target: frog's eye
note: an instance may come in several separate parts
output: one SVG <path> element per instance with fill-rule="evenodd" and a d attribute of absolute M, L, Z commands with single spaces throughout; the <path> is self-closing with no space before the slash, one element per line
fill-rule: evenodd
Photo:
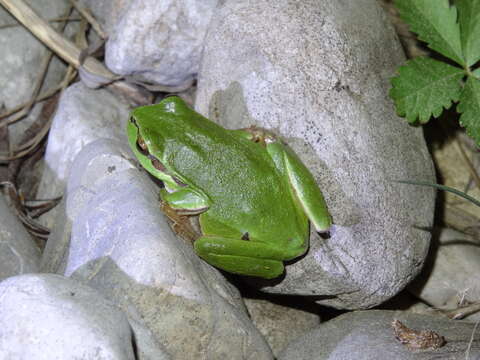
<path fill-rule="evenodd" d="M 241 240 L 245 240 L 249 241 L 250 240 L 249 235 L 249 233 L 247 232 L 243 234 L 241 238 Z"/>
<path fill-rule="evenodd" d="M 146 156 L 149 154 L 147 145 L 146 144 L 142 137 L 139 134 L 136 142 L 137 148 L 142 154 Z"/>

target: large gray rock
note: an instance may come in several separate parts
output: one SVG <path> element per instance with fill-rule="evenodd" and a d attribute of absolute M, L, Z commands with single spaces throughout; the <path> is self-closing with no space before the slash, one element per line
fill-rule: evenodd
<path fill-rule="evenodd" d="M 218 0 L 166 0 L 160 1 L 154 0 L 142 1 L 140 5 L 137 1 L 121 0 L 103 2 L 88 0 L 84 0 L 105 26 L 109 36 L 106 46 L 105 61 L 110 70 L 118 74 L 129 76 L 136 80 L 152 84 L 184 87 L 191 83 L 197 75 L 206 31 Z"/>
<path fill-rule="evenodd" d="M 292 342 L 278 358 L 278 360 L 344 360 L 348 359 L 365 360 L 383 360 L 387 359 L 404 360 L 422 359 L 426 360 L 440 359 L 459 360 L 480 358 L 480 333 L 475 331 L 475 325 L 467 322 L 442 319 L 437 317 L 399 312 L 401 311 L 364 311 L 350 312 L 320 325 L 315 329 Z M 435 348 L 411 349 L 397 339 L 392 324 L 395 319 L 399 320 L 410 330 L 419 331 L 423 330 L 432 331 L 444 337 L 445 345 Z M 412 341 L 419 338 L 411 337 Z M 471 338 L 474 340 L 469 346 Z"/>
<path fill-rule="evenodd" d="M 65 196 L 64 213 L 59 215 L 57 226 L 63 227 L 52 234 L 46 252 L 58 267 L 49 269 L 86 282 L 122 308 L 127 314 L 131 323 L 140 324 L 151 332 L 154 338 L 164 346 L 175 359 L 206 358 L 211 359 L 272 359 L 271 351 L 262 336 L 251 322 L 237 290 L 227 283 L 218 271 L 206 264 L 194 253 L 192 245 L 174 235 L 159 208 L 158 187 L 143 173 L 134 168 L 135 161 L 126 143 L 112 140 L 100 140 L 86 146 L 72 164 Z"/>
<path fill-rule="evenodd" d="M 389 78 L 404 58 L 399 42 L 383 11 L 374 0 L 345 1 L 227 0 L 217 12 L 207 35 L 197 92 L 196 110 L 228 128 L 242 128 L 254 124 L 272 130 L 283 137 L 312 171 L 322 189 L 335 224 L 327 241 L 313 235 L 308 255 L 287 267 L 285 280 L 260 284 L 265 291 L 314 296 L 322 303 L 340 308 L 366 308 L 380 303 L 400 291 L 421 269 L 429 244 L 430 233 L 426 230 L 432 223 L 434 204 L 434 191 L 426 188 L 399 184 L 390 180 L 401 179 L 434 181 L 433 167 L 420 129 L 411 127 L 402 119 L 396 117 L 392 102 L 388 99 Z"/>
<path fill-rule="evenodd" d="M 0 195 L 0 281 L 11 276 L 27 273 L 31 273 L 38 272 L 40 263 L 40 252 L 37 246 L 20 221 L 17 216 L 13 214 L 2 195 Z"/>
<path fill-rule="evenodd" d="M 0 283 L 0 359 L 37 359 L 88 360 L 93 359 L 110 360 L 148 359 L 140 355 L 134 356 L 142 353 L 142 349 L 135 349 L 134 336 L 126 317 L 120 310 L 94 290 L 76 281 L 57 275 L 45 274 L 41 275 L 25 275 L 12 277 Z M 156 356 L 149 359 L 167 359 L 161 347 L 157 347 Z"/>

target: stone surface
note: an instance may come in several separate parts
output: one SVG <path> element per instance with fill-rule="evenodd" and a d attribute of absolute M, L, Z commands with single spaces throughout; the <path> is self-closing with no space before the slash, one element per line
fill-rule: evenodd
<path fill-rule="evenodd" d="M 64 220 L 57 222 L 69 236 L 60 230 L 55 229 L 51 239 L 51 257 L 59 268 L 53 270 L 86 282 L 122 308 L 127 314 L 130 320 L 147 328 L 175 359 L 207 358 L 212 359 L 272 359 L 271 351 L 262 336 L 250 321 L 237 290 L 227 283 L 218 271 L 201 260 L 194 252 L 191 244 L 174 235 L 159 208 L 158 188 L 145 174 L 132 167 L 135 163 L 126 143 L 109 140 L 100 140 L 86 146 L 73 163 L 66 191 Z"/>
<path fill-rule="evenodd" d="M 316 296 L 319 302 L 340 308 L 366 308 L 381 303 L 401 290 L 421 269 L 429 244 L 430 234 L 424 230 L 432 224 L 434 193 L 431 189 L 400 184 L 390 181 L 397 179 L 434 181 L 432 163 L 426 147 L 421 129 L 410 127 L 405 120 L 396 117 L 392 102 L 388 99 L 389 78 L 405 59 L 393 29 L 376 1 L 307 1 L 227 0 L 217 12 L 207 35 L 198 85 L 196 110 L 228 128 L 242 128 L 254 124 L 271 130 L 282 136 L 312 171 L 324 194 L 335 224 L 327 240 L 312 236 L 309 254 L 287 266 L 285 278 L 269 283 L 251 282 L 269 292 Z"/>
<path fill-rule="evenodd" d="M 278 358 L 278 360 L 343 360 L 347 359 L 366 360 L 378 360 L 393 359 L 397 360 L 420 359 L 447 359 L 451 360 L 478 359 L 480 355 L 480 332 L 475 332 L 469 351 L 469 344 L 475 325 L 464 321 L 447 320 L 431 316 L 389 311 L 370 310 L 351 312 L 324 323 L 308 333 L 292 342 Z M 412 350 L 395 338 L 392 322 L 395 318 L 400 320 L 404 325 L 413 330 L 430 330 L 445 338 L 445 346 L 435 349 Z"/>
<path fill-rule="evenodd" d="M 12 26 L 4 28 L 0 31 L 0 74 L 0 110 L 3 105 L 8 110 L 30 100 L 37 80 L 40 75 L 40 65 L 47 53 L 47 48 L 22 26 Z M 65 15 L 69 3 L 64 0 L 27 0 L 26 3 L 40 16 L 45 19 L 53 19 Z M 62 61 L 54 57 L 51 63 L 43 85 L 42 90 L 49 89 L 59 83 L 63 76 L 66 67 Z M 9 127 L 12 145 L 18 144 L 24 132 L 37 117 L 41 109 L 41 105 L 34 107 L 30 116 L 23 120 Z M 0 6 L 0 26 L 10 25 L 18 23 L 4 8 Z"/>
<path fill-rule="evenodd" d="M 121 360 L 145 358 L 135 356 L 133 334 L 126 316 L 120 310 L 94 290 L 76 281 L 57 275 L 49 274 L 33 275 L 29 274 L 10 278 L 0 283 L 0 359 L 33 359 L 40 360 L 45 359 L 80 360 L 84 359 Z M 167 359 L 161 348 L 157 348 L 155 359 Z"/>
<path fill-rule="evenodd" d="M 127 142 L 125 130 L 130 108 L 119 99 L 108 91 L 103 89 L 97 90 L 90 89 L 81 83 L 75 83 L 65 90 L 62 95 L 50 130 L 45 158 L 46 165 L 39 188 L 38 198 L 53 198 L 62 194 L 71 165 L 77 154 L 89 143 L 101 138 L 117 139 L 123 142 Z M 41 218 L 51 228 L 57 215 L 57 208 Z"/>
<path fill-rule="evenodd" d="M 40 252 L 37 246 L 17 217 L 12 212 L 2 195 L 0 195 L 0 281 L 11 276 L 27 273 L 33 273 L 39 271 L 40 259 Z"/>
<path fill-rule="evenodd" d="M 477 302 L 480 297 L 480 253 L 479 240 L 454 230 L 445 228 L 441 230 L 432 245 L 426 265 L 422 272 L 408 288 L 425 302 L 438 309 L 453 309 Z M 475 321 L 480 320 L 480 314 L 476 313 L 469 319 Z"/>
<path fill-rule="evenodd" d="M 175 86 L 184 86 L 190 84 L 197 75 L 205 34 L 218 0 L 177 0 L 159 1 L 153 0 L 143 1 L 140 7 L 137 1 L 120 0 L 105 2 L 86 0 L 85 2 L 104 25 L 109 37 L 106 46 L 105 60 L 108 67 L 115 73 L 131 77 L 136 80 L 152 84 Z"/>
<path fill-rule="evenodd" d="M 292 339 L 295 339 L 307 331 L 313 328 L 320 323 L 320 317 L 316 314 L 292 307 L 287 306 L 262 299 L 253 299 L 245 298 L 243 299 L 254 324 L 265 338 L 272 349 L 274 356 L 278 355 Z"/>

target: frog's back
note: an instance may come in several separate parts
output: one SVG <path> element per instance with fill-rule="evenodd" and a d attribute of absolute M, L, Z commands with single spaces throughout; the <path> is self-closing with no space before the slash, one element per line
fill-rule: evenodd
<path fill-rule="evenodd" d="M 293 237 L 304 247 L 305 235 L 308 231 L 308 221 L 293 200 L 286 178 L 280 174 L 264 146 L 249 140 L 212 122 L 186 107 L 174 112 L 171 117 L 163 118 L 164 127 L 177 127 L 177 131 L 168 131 L 177 135 L 165 141 L 163 152 L 165 158 L 174 171 L 182 175 L 188 182 L 193 184 L 206 193 L 211 201 L 207 216 L 233 226 L 241 233 L 248 232 L 250 236 L 264 239 Z M 300 233 L 289 234 L 290 228 Z M 182 127 L 180 132 L 178 127 Z"/>

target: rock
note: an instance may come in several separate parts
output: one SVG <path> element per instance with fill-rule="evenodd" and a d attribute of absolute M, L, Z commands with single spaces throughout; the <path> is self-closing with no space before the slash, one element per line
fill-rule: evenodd
<path fill-rule="evenodd" d="M 126 317 L 120 310 L 94 290 L 74 280 L 51 274 L 28 274 L 9 278 L 0 283 L 0 355 L 1 359 L 66 359 L 78 360 L 85 359 L 136 359 L 133 340 L 134 336 Z M 167 359 L 161 348 L 157 348 L 155 359 Z"/>
<path fill-rule="evenodd" d="M 12 212 L 2 195 L 0 195 L 0 217 L 1 221 L 0 226 L 0 281 L 11 276 L 27 273 L 31 273 L 38 272 L 40 263 L 40 252 L 37 246 L 17 217 Z"/>
<path fill-rule="evenodd" d="M 53 120 L 48 139 L 48 144 L 45 156 L 46 167 L 41 180 L 38 193 L 38 198 L 52 198 L 61 195 L 73 160 L 82 149 L 91 142 L 101 138 L 117 139 L 127 143 L 125 130 L 129 112 L 129 107 L 106 89 L 94 90 L 90 89 L 81 83 L 75 83 L 65 90 L 60 99 L 57 111 Z M 58 209 L 55 209 L 42 218 L 46 225 L 52 227 Z"/>
<path fill-rule="evenodd" d="M 299 337 L 308 330 L 313 328 L 320 323 L 320 319 L 317 314 L 309 312 L 296 308 L 287 306 L 262 299 L 253 299 L 245 298 L 243 299 L 254 324 L 265 338 L 270 346 L 275 357 L 281 352 L 292 339 Z"/>
<path fill-rule="evenodd" d="M 394 31 L 376 1 L 309 1 L 226 0 L 217 12 L 207 35 L 198 84 L 196 110 L 227 128 L 243 128 L 253 124 L 272 130 L 285 139 L 313 173 L 324 194 L 335 223 L 327 240 L 313 235 L 308 255 L 287 266 L 285 278 L 272 282 L 250 282 L 268 292 L 316 296 L 319 303 L 340 308 L 366 308 L 379 304 L 399 292 L 420 271 L 429 246 L 430 233 L 424 230 L 432 224 L 435 191 L 427 188 L 396 183 L 391 180 L 419 180 L 434 181 L 433 166 L 420 129 L 409 126 L 406 121 L 395 116 L 393 105 L 388 97 L 389 79 L 405 59 Z"/>
<path fill-rule="evenodd" d="M 0 102 L 0 111 L 4 105 L 7 111 L 30 100 L 36 83 L 40 75 L 41 64 L 49 50 L 22 25 L 3 28 L 0 34 L 0 49 L 4 49 L 3 54 L 0 58 Z M 69 2 L 62 0 L 29 0 L 25 2 L 40 16 L 45 19 L 52 19 L 64 16 Z M 24 132 L 40 113 L 41 105 L 37 105 L 32 110 L 31 114 L 25 119 L 9 126 L 12 145 L 16 146 L 21 139 Z M 43 85 L 42 90 L 46 90 L 52 88 L 60 82 L 66 68 L 62 61 L 54 57 L 51 63 Z M 4 8 L 0 6 L 0 26 L 19 24 Z"/>
<path fill-rule="evenodd" d="M 446 228 L 441 230 L 432 245 L 426 266 L 421 273 L 409 287 L 412 292 L 421 299 L 435 308 L 452 310 L 462 306 L 477 302 L 480 297 L 480 280 L 478 275 L 480 271 L 480 250 L 478 240 L 454 230 Z M 480 314 L 477 313 L 468 318 L 472 321 L 480 321 Z"/>
<path fill-rule="evenodd" d="M 398 311 L 387 311 L 372 310 L 368 311 L 359 311 L 347 313 L 320 325 L 315 329 L 294 341 L 279 355 L 278 360 L 321 360 L 325 359 L 332 360 L 355 359 L 360 360 L 376 360 L 393 359 L 398 360 L 421 359 L 449 359 L 453 360 L 476 359 L 480 354 L 480 333 L 476 332 L 469 350 L 469 344 L 475 325 L 464 321 L 447 320 L 431 316 L 406 313 Z M 392 323 L 395 319 L 399 320 L 410 330 L 418 331 L 422 330 L 433 331 L 444 338 L 444 343 L 441 347 L 426 349 L 410 349 L 396 338 Z M 419 340 L 418 335 L 411 338 L 415 340 Z"/>
<path fill-rule="evenodd" d="M 86 0 L 85 3 L 90 6 L 99 19 L 106 25 L 106 30 L 110 35 L 106 45 L 105 61 L 110 70 L 118 74 L 131 77 L 136 80 L 148 83 L 178 87 L 188 87 L 194 80 L 198 72 L 204 37 L 218 1 L 214 0 L 192 1 L 193 0 L 143 1 L 140 7 L 137 2 L 119 0 L 101 4 L 97 1 Z"/>
<path fill-rule="evenodd" d="M 123 309 L 131 322 L 141 324 L 152 333 L 154 338 L 176 359 L 206 358 L 211 359 L 272 359 L 271 351 L 262 336 L 250 321 L 237 290 L 227 283 L 217 270 L 203 262 L 194 252 L 191 244 L 174 236 L 159 208 L 158 188 L 146 175 L 133 168 L 135 162 L 126 142 L 110 140 L 100 140 L 86 146 L 73 163 L 67 187 L 65 205 L 65 220 L 60 220 L 58 224 L 66 224 L 64 231 L 71 232 L 69 247 L 53 256 L 59 266 L 57 271 L 87 283 Z M 60 230 L 55 230 L 55 237 L 50 238 L 52 249 L 62 248 L 57 245 L 69 237 Z"/>

